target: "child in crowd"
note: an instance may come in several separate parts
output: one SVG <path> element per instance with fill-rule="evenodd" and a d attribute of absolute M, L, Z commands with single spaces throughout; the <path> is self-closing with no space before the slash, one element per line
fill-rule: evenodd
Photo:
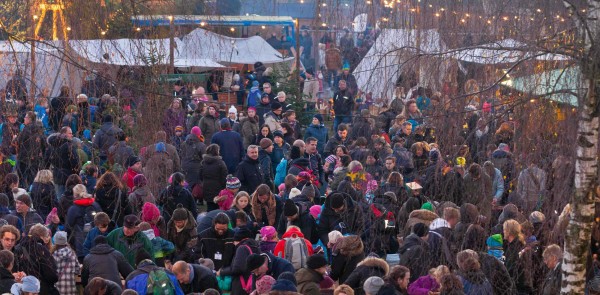
<path fill-rule="evenodd" d="M 86 187 L 88 193 L 92 194 L 95 192 L 96 182 L 97 184 L 98 171 L 98 167 L 90 162 L 87 162 L 83 167 L 81 175 L 82 182 Z"/>
<path fill-rule="evenodd" d="M 272 254 L 279 240 L 277 236 L 277 234 L 276 229 L 272 226 L 266 226 L 260 229 L 261 240 L 259 244 L 260 244 L 260 248 L 262 253 L 271 252 Z"/>
<path fill-rule="evenodd" d="M 52 255 L 57 267 L 59 280 L 55 285 L 61 294 L 65 295 L 76 295 L 80 293 L 77 290 L 75 279 L 76 275 L 80 274 L 81 268 L 74 250 L 69 246 L 66 232 L 62 231 L 58 231 L 54 236 L 54 246 L 52 250 Z"/>
<path fill-rule="evenodd" d="M 184 132 L 184 128 L 181 126 L 176 126 L 175 128 L 175 132 L 172 138 L 171 139 L 172 143 L 176 148 L 178 153 L 181 154 L 181 145 L 185 140 Z"/>
<path fill-rule="evenodd" d="M 241 183 L 238 178 L 228 174 L 226 182 L 226 188 L 220 191 L 219 195 L 213 199 L 214 203 L 219 204 L 219 209 L 224 210 L 228 210 L 230 209 L 234 199 L 241 186 Z"/>
<path fill-rule="evenodd" d="M 97 236 L 101 235 L 106 236 L 114 229 L 114 225 L 107 214 L 103 212 L 98 212 L 94 217 L 94 227 L 88 232 L 85 240 L 83 246 L 83 256 L 89 254 L 90 249 L 95 246 L 94 240 Z"/>
<path fill-rule="evenodd" d="M 488 253 L 504 263 L 503 239 L 503 238 L 501 234 L 495 234 L 487 238 L 486 243 L 486 244 L 488 248 Z"/>

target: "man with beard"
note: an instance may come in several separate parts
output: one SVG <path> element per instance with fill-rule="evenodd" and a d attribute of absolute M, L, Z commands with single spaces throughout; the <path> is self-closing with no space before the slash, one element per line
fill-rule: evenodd
<path fill-rule="evenodd" d="M 213 226 L 199 233 L 196 253 L 200 253 L 203 258 L 211 259 L 214 262 L 215 270 L 219 270 L 226 265 L 230 265 L 233 258 L 235 247 L 233 243 L 234 231 L 228 228 L 230 220 L 226 213 L 220 212 L 213 221 Z"/>

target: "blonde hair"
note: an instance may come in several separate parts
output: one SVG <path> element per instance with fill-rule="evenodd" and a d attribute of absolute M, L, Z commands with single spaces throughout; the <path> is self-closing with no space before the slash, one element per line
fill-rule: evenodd
<path fill-rule="evenodd" d="M 343 284 L 341 285 L 340 285 L 336 288 L 335 289 L 333 294 L 336 295 L 343 293 L 342 294 L 350 295 L 354 295 L 354 291 L 349 285 Z"/>
<path fill-rule="evenodd" d="M 522 232 L 522 228 L 520 224 L 515 220 L 513 219 L 508 219 L 510 220 L 506 220 L 503 224 L 503 232 L 507 235 L 503 238 L 508 238 L 508 236 L 512 236 L 518 239 L 523 243 L 525 242 L 524 236 Z"/>
<path fill-rule="evenodd" d="M 444 265 L 439 265 L 438 267 L 434 268 L 430 271 L 430 274 L 436 278 L 441 279 L 443 276 L 451 273 L 448 267 Z"/>
<path fill-rule="evenodd" d="M 360 167 L 360 170 L 364 169 L 363 168 L 362 164 L 358 161 L 354 160 L 353 161 L 352 160 L 348 166 L 348 170 L 351 172 L 354 171 L 356 167 Z"/>
<path fill-rule="evenodd" d="M 238 200 L 243 197 L 249 198 L 248 199 L 248 205 L 250 204 L 251 200 L 250 195 L 245 191 L 239 191 L 235 197 L 230 208 L 234 208 L 242 210 L 239 208 L 237 208 Z"/>
<path fill-rule="evenodd" d="M 34 180 L 34 182 L 36 182 L 48 184 L 48 183 L 53 184 L 53 175 L 51 171 L 52 170 L 44 169 L 43 170 L 39 170 Z"/>
<path fill-rule="evenodd" d="M 283 91 L 281 91 L 277 93 L 277 96 L 280 97 L 286 97 L 286 93 Z"/>

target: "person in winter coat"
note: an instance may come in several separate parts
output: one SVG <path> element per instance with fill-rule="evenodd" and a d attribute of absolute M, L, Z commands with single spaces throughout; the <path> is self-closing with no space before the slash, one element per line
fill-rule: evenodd
<path fill-rule="evenodd" d="M 259 185 L 263 182 L 264 177 L 264 173 L 261 168 L 259 160 L 259 150 L 258 146 L 250 145 L 247 149 L 247 153 L 244 159 L 237 167 L 236 176 L 242 184 L 240 190 L 248 192 L 254 192 Z"/>
<path fill-rule="evenodd" d="M 363 212 L 359 205 L 351 199 L 350 195 L 336 192 L 329 195 L 325 201 L 324 208 L 321 213 L 318 225 L 318 230 L 321 241 L 325 244 L 328 242 L 328 233 L 334 230 L 338 230 L 344 234 L 350 234 L 361 235 L 366 228 Z"/>
<path fill-rule="evenodd" d="M 460 222 L 457 223 L 454 229 L 452 238 L 454 246 L 458 248 L 462 244 L 467 230 L 470 225 L 476 223 L 479 215 L 479 212 L 476 206 L 470 203 L 464 203 L 460 208 Z"/>
<path fill-rule="evenodd" d="M 52 208 L 57 201 L 56 194 L 54 188 L 52 172 L 49 170 L 39 170 L 30 189 L 30 194 L 34 208 L 35 208 L 42 218 L 45 218 L 50 212 Z"/>
<path fill-rule="evenodd" d="M 165 260 L 170 259 L 170 255 L 175 251 L 175 247 L 173 243 L 161 237 L 156 235 L 150 224 L 147 222 L 141 222 L 139 226 L 139 230 L 144 233 L 151 243 L 153 248 L 153 252 L 151 254 L 155 261 L 158 266 L 165 267 Z"/>
<path fill-rule="evenodd" d="M 181 99 L 176 97 L 173 100 L 170 107 L 164 112 L 163 119 L 163 129 L 167 134 L 167 138 L 172 138 L 174 134 L 175 126 L 186 126 L 185 123 L 186 112 L 182 107 L 182 103 Z"/>
<path fill-rule="evenodd" d="M 11 272 L 14 265 L 14 254 L 8 250 L 1 250 L 0 253 L 0 292 L 5 293 L 10 293 L 12 285 L 16 283 L 12 272 Z"/>
<path fill-rule="evenodd" d="M 478 260 L 477 253 L 470 250 L 462 251 L 457 254 L 457 263 L 459 267 L 459 278 L 463 285 L 465 295 L 489 294 L 493 294 L 492 286 L 481 270 L 481 266 Z"/>
<path fill-rule="evenodd" d="M 54 247 L 52 251 L 52 255 L 57 265 L 59 280 L 55 285 L 61 295 L 63 294 L 70 295 L 75 295 L 79 294 L 76 287 L 75 280 L 75 276 L 79 275 L 80 271 L 80 264 L 74 251 L 70 247 L 67 242 L 67 233 L 63 231 L 58 231 L 54 236 Z"/>
<path fill-rule="evenodd" d="M 113 172 L 107 172 L 102 175 L 98 181 L 96 188 L 96 197 L 95 201 L 99 204 L 103 211 L 120 227 L 123 223 L 123 219 L 125 215 L 129 214 L 129 208 L 123 186 L 121 182 Z"/>
<path fill-rule="evenodd" d="M 221 130 L 221 125 L 220 127 L 217 109 L 215 105 L 210 105 L 207 111 L 202 119 L 200 119 L 199 126 L 205 139 L 205 142 L 212 142 L 212 136 L 217 132 Z"/>
<path fill-rule="evenodd" d="M 534 211 L 541 200 L 540 197 L 546 190 L 547 174 L 543 169 L 539 168 L 533 160 L 528 159 L 527 168 L 523 169 L 519 174 L 516 190 L 522 205 L 518 207 L 524 212 L 527 213 Z"/>
<path fill-rule="evenodd" d="M 282 236 L 287 232 L 290 226 L 294 226 L 299 228 L 304 237 L 312 243 L 318 242 L 319 237 L 315 220 L 310 214 L 309 210 L 313 203 L 308 198 L 304 199 L 302 195 L 295 198 L 293 200 L 289 199 L 284 202 L 283 213 L 278 222 L 277 231 Z"/>
<path fill-rule="evenodd" d="M 95 237 L 102 236 L 106 237 L 114 228 L 114 223 L 111 223 L 111 221 L 107 214 L 103 212 L 97 212 L 94 217 L 93 226 L 89 232 L 87 232 L 85 240 L 83 244 L 83 250 L 81 254 L 85 257 L 89 254 L 91 249 L 95 246 Z"/>
<path fill-rule="evenodd" d="M 404 242 L 399 251 L 400 256 L 400 260 L 399 264 L 405 266 L 411 270 L 410 283 L 414 282 L 418 278 L 427 274 L 429 265 L 429 257 L 427 241 L 429 233 L 429 227 L 422 223 L 418 223 L 413 226 L 412 233 L 404 239 Z"/>
<path fill-rule="evenodd" d="M 163 142 L 159 142 L 155 147 L 155 151 L 146 163 L 143 174 L 148 178 L 150 189 L 153 195 L 158 195 L 164 188 L 168 181 L 169 176 L 176 171 L 175 164 L 167 151 L 166 144 Z"/>
<path fill-rule="evenodd" d="M 155 143 L 140 149 L 140 156 L 142 160 L 142 165 L 144 168 L 144 173 L 148 179 L 152 178 L 146 173 L 148 169 L 159 170 L 157 166 L 162 163 L 166 166 L 161 168 L 160 170 L 166 170 L 181 171 L 181 163 L 179 153 L 174 145 L 167 143 L 166 133 L 161 130 L 155 133 Z M 153 189 L 153 194 L 157 195 L 160 190 L 156 192 Z M 171 173 L 164 172 L 168 177 Z M 167 183 L 164 181 L 160 183 Z"/>
<path fill-rule="evenodd" d="M 485 252 L 478 252 L 479 260 L 481 265 L 481 269 L 492 286 L 494 294 L 503 295 L 507 295 L 516 294 L 516 290 L 515 285 L 506 268 L 504 264 L 499 260 L 495 257 Z"/>
<path fill-rule="evenodd" d="M 227 150 L 227 153 L 222 153 L 222 157 L 227 166 L 228 170 L 230 174 L 234 173 L 235 169 L 242 159 L 244 154 L 244 148 L 243 144 L 242 139 L 239 133 L 232 131 L 229 119 L 225 118 L 221 120 L 221 131 L 214 134 L 210 143 L 219 145 L 220 149 L 224 151 Z"/>
<path fill-rule="evenodd" d="M 312 244 L 309 240 L 305 238 L 303 234 L 298 227 L 294 226 L 289 226 L 286 232 L 282 235 L 282 239 L 277 243 L 273 252 L 274 256 L 282 257 L 287 259 L 288 257 L 285 252 L 286 248 L 286 243 L 291 239 L 296 239 L 298 238 L 303 239 L 306 246 L 308 255 L 310 256 L 314 253 Z"/>
<path fill-rule="evenodd" d="M 197 238 L 196 221 L 194 216 L 184 207 L 179 207 L 173 211 L 171 219 L 167 224 L 168 240 L 172 242 L 175 246 L 175 252 L 173 255 L 173 261 L 177 261 L 181 260 L 190 262 L 197 258 L 193 251 L 196 247 L 198 239 Z"/>
<path fill-rule="evenodd" d="M 267 138 L 263 138 L 260 142 L 259 159 L 261 170 L 263 173 L 263 183 L 267 184 L 272 190 L 274 187 L 273 181 L 274 177 L 274 168 L 272 165 L 272 160 L 271 156 L 273 152 L 274 146 L 272 141 Z"/>
<path fill-rule="evenodd" d="M 83 262 L 84 254 L 83 245 L 87 232 L 89 232 L 93 226 L 94 220 L 94 216 L 98 213 L 102 211 L 101 207 L 95 201 L 92 195 L 88 194 L 84 184 L 78 184 L 73 188 L 74 196 L 73 206 L 68 209 L 65 225 L 71 236 L 71 244 L 74 245 L 78 260 Z"/>
<path fill-rule="evenodd" d="M 158 204 L 156 205 L 162 206 L 163 210 L 162 214 L 165 220 L 171 220 L 171 215 L 180 204 L 185 208 L 189 209 L 192 215 L 192 218 L 195 220 L 198 214 L 196 204 L 190 192 L 184 186 L 185 177 L 181 172 L 176 172 L 171 177 L 172 182 L 161 194 L 158 200 Z"/>
<path fill-rule="evenodd" d="M 541 289 L 541 294 L 544 295 L 557 294 L 560 292 L 562 279 L 562 272 L 561 268 L 562 264 L 562 251 L 558 245 L 554 244 L 547 246 L 543 253 L 544 262 L 550 271 L 546 275 L 543 285 Z"/>
<path fill-rule="evenodd" d="M 268 225 L 273 226 L 277 226 L 278 218 L 282 213 L 283 209 L 283 205 L 279 197 L 273 194 L 270 189 L 266 184 L 260 184 L 256 189 L 252 195 L 251 202 L 253 214 L 255 218 L 255 222 L 259 228 Z"/>
<path fill-rule="evenodd" d="M 327 141 L 327 145 L 325 147 L 323 156 L 327 157 L 332 154 L 335 154 L 335 150 L 338 146 L 342 145 L 348 147 L 352 144 L 352 139 L 348 136 L 349 134 L 348 125 L 344 124 L 340 124 L 336 133 L 336 134 Z"/>
<path fill-rule="evenodd" d="M 354 108 L 355 103 L 354 98 L 355 93 L 348 89 L 347 88 L 347 84 L 345 80 L 340 80 L 338 85 L 339 89 L 335 94 L 333 98 L 334 104 L 334 111 L 336 115 L 334 122 L 333 130 L 336 131 L 338 130 L 338 126 L 343 123 L 351 123 L 352 117 L 352 111 Z"/>
<path fill-rule="evenodd" d="M 439 292 L 440 287 L 440 282 L 442 277 L 451 273 L 448 267 L 444 265 L 439 265 L 438 267 L 432 268 L 427 276 L 423 276 L 417 279 L 416 281 L 409 285 L 408 290 L 408 295 L 429 295 L 430 293 Z"/>
<path fill-rule="evenodd" d="M 24 194 L 18 195 L 15 200 L 16 211 L 15 215 L 19 218 L 23 226 L 25 232 L 28 232 L 31 227 L 36 224 L 42 223 L 43 225 L 44 221 L 36 212 L 32 207 L 32 202 L 30 197 L 25 192 Z"/>
<path fill-rule="evenodd" d="M 124 219 L 124 226 L 116 229 L 109 233 L 107 237 L 108 244 L 123 255 L 131 266 L 135 266 L 136 253 L 143 249 L 148 253 L 152 253 L 153 248 L 150 240 L 138 229 L 139 219 L 134 215 L 127 215 Z"/>
<path fill-rule="evenodd" d="M 479 213 L 489 219 L 491 215 L 492 193 L 491 188 L 492 184 L 492 180 L 483 170 L 480 165 L 474 163 L 469 168 L 468 172 L 464 177 L 464 193 L 463 197 L 466 201 L 475 205 L 479 208 Z"/>
<path fill-rule="evenodd" d="M 364 250 L 364 246 L 360 237 L 356 235 L 352 235 L 340 238 L 339 238 L 332 252 L 332 258 L 330 278 L 341 283 L 345 282 L 355 268 L 365 257 Z"/>
<path fill-rule="evenodd" d="M 281 120 L 282 106 L 279 102 L 275 101 L 275 102 L 271 103 L 271 111 L 269 112 L 264 115 L 264 124 L 268 126 L 272 132 L 277 131 L 282 131 Z"/>
<path fill-rule="evenodd" d="M 358 117 L 354 118 L 354 121 L 352 125 L 352 131 L 350 135 L 351 140 L 355 140 L 361 137 L 365 138 L 370 139 L 372 134 L 374 133 L 372 129 L 375 124 L 373 120 L 370 118 L 370 114 L 368 109 L 363 109 Z"/>
<path fill-rule="evenodd" d="M 291 145 L 284 141 L 283 133 L 277 131 L 273 133 L 273 151 L 270 155 L 272 160 L 273 171 L 275 171 L 278 164 L 284 159 L 288 159 L 291 149 Z"/>
<path fill-rule="evenodd" d="M 35 224 L 29 231 L 29 235 L 23 237 L 13 251 L 15 255 L 15 265 L 12 272 L 23 272 L 29 275 L 39 278 L 41 287 L 39 292 L 42 294 L 59 295 L 59 291 L 56 289 L 55 284 L 59 279 L 56 263 L 48 249 L 47 244 L 50 243 L 51 237 L 48 229 L 44 226 L 40 224 Z"/>
<path fill-rule="evenodd" d="M 181 161 L 182 171 L 184 174 L 189 187 L 193 192 L 195 187 L 200 181 L 199 172 L 201 168 L 201 163 L 206 150 L 206 146 L 204 143 L 204 137 L 202 136 L 201 129 L 196 126 L 194 126 L 181 147 Z"/>
<path fill-rule="evenodd" d="M 230 209 L 240 188 L 241 184 L 237 178 L 229 174 L 226 179 L 227 183 L 225 189 L 221 190 L 218 196 L 212 200 L 218 205 L 220 210 L 224 210 L 225 211 Z"/>
<path fill-rule="evenodd" d="M 234 237 L 234 244 L 236 248 L 231 264 L 223 267 L 217 272 L 217 276 L 232 276 L 231 295 L 248 295 L 252 290 L 252 273 L 250 269 L 248 269 L 246 261 L 249 256 L 255 253 L 260 253 L 258 242 L 252 238 L 252 233 L 247 228 L 242 228 L 235 232 Z"/>
<path fill-rule="evenodd" d="M 132 191 L 128 197 L 128 204 L 132 214 L 139 215 L 142 210 L 145 203 L 156 203 L 156 199 L 149 190 L 147 178 L 142 174 L 139 174 L 134 177 L 133 182 L 134 186 Z"/>
<path fill-rule="evenodd" d="M 127 138 L 126 134 L 121 130 L 116 136 L 118 141 L 113 144 L 108 150 L 108 162 L 110 165 L 110 167 L 118 167 L 124 169 L 131 166 L 130 158 L 135 156 L 132 146 L 127 145 Z"/>
<path fill-rule="evenodd" d="M 307 128 L 304 135 L 304 140 L 306 140 L 310 137 L 317 138 L 317 149 L 320 155 L 324 155 L 325 148 L 327 141 L 329 137 L 328 132 L 328 128 L 325 127 L 323 123 L 323 118 L 321 114 L 315 114 L 312 119 L 311 124 Z"/>
<path fill-rule="evenodd" d="M 531 271 L 526 269 L 525 265 L 529 265 L 530 261 L 529 255 L 521 255 L 527 251 L 522 251 L 525 247 L 525 242 L 524 237 L 521 231 L 521 225 L 516 220 L 510 219 L 503 223 L 503 236 L 506 241 L 504 243 L 505 265 L 512 279 L 515 283 L 517 294 L 531 294 L 533 289 L 531 275 Z"/>
<path fill-rule="evenodd" d="M 36 121 L 36 116 L 34 112 L 27 112 L 24 123 L 25 126 L 16 138 L 17 148 L 17 160 L 19 173 L 22 187 L 28 187 L 34 180 L 36 171 L 40 170 L 43 158 L 47 145 L 42 124 Z"/>
<path fill-rule="evenodd" d="M 52 172 L 54 177 L 54 184 L 56 185 L 57 195 L 62 195 L 66 181 L 69 175 L 75 174 L 79 174 L 79 157 L 77 153 L 76 148 L 72 141 L 73 136 L 72 130 L 68 127 L 61 128 L 60 134 L 56 136 L 48 138 L 48 142 L 51 147 L 47 150 L 49 154 L 49 162 L 53 168 Z"/>
<path fill-rule="evenodd" d="M 407 295 L 409 294 L 407 290 L 409 285 L 410 274 L 410 270 L 404 266 L 400 265 L 395 265 L 397 266 L 392 267 L 388 275 L 384 279 L 385 284 L 381 288 L 377 294 L 380 295 Z"/>
<path fill-rule="evenodd" d="M 108 159 L 108 151 L 110 147 L 114 145 L 117 141 L 117 136 L 122 130 L 113 124 L 113 116 L 106 114 L 102 119 L 102 125 L 98 131 L 94 135 L 93 140 L 93 144 L 94 148 L 99 150 L 99 157 L 101 161 L 101 164 Z"/>
<path fill-rule="evenodd" d="M 176 276 L 180 284 L 182 289 L 185 294 L 196 293 L 201 293 L 209 289 L 219 289 L 218 283 L 216 278 L 210 269 L 200 264 L 189 264 L 184 261 L 178 261 L 173 265 L 172 270 Z"/>
<path fill-rule="evenodd" d="M 299 293 L 307 295 L 321 295 L 320 284 L 324 279 L 324 276 L 326 276 L 327 270 L 327 261 L 325 257 L 321 254 L 317 254 L 309 257 L 306 263 L 307 267 L 299 269 L 296 273 L 295 276 L 297 284 L 297 288 Z"/>
<path fill-rule="evenodd" d="M 389 266 L 385 260 L 379 258 L 373 257 L 367 257 L 356 266 L 348 277 L 343 283 L 351 287 L 352 287 L 357 295 L 364 294 L 362 287 L 367 279 L 373 276 L 382 278 L 388 275 L 389 271 Z"/>
<path fill-rule="evenodd" d="M 433 268 L 440 264 L 454 266 L 454 262 L 455 260 L 453 255 L 455 247 L 452 243 L 453 229 L 460 217 L 458 209 L 450 207 L 443 208 L 443 218 L 436 218 L 429 226 L 430 231 L 428 239 L 429 251 L 431 258 L 430 268 Z"/>
<path fill-rule="evenodd" d="M 132 155 L 127 159 L 125 166 L 123 166 L 128 168 L 124 173 L 121 178 L 123 184 L 126 185 L 131 193 L 134 189 L 134 185 L 133 180 L 137 175 L 142 173 L 142 162 L 140 158 Z M 95 192 L 95 185 L 93 191 L 89 191 L 90 193 Z"/>
<path fill-rule="evenodd" d="M 277 232 L 274 227 L 270 226 L 264 226 L 259 230 L 260 236 L 260 240 L 259 244 L 261 252 L 264 253 L 268 252 L 273 253 L 274 253 L 276 246 L 279 242 L 280 241 L 277 235 Z"/>
<path fill-rule="evenodd" d="M 216 270 L 220 270 L 223 266 L 231 264 L 235 252 L 234 243 L 234 231 L 228 227 L 230 221 L 228 217 L 225 213 L 218 213 L 216 217 L 213 219 L 211 227 L 202 231 L 198 235 L 198 239 L 197 248 L 195 252 L 203 257 L 212 259 Z"/>
<path fill-rule="evenodd" d="M 244 148 L 246 148 L 254 142 L 256 137 L 259 133 L 259 119 L 257 115 L 256 107 L 248 107 L 248 117 L 244 118 L 240 120 L 241 132 L 241 136 L 242 134 Z"/>
<path fill-rule="evenodd" d="M 207 211 L 211 211 L 219 208 L 218 205 L 213 202 L 214 197 L 218 195 L 220 191 L 226 187 L 226 177 L 228 174 L 227 166 L 220 156 L 220 145 L 212 144 L 207 147 L 206 153 L 203 157 L 199 173 L 199 179 L 203 182 L 204 198 L 207 203 Z"/>

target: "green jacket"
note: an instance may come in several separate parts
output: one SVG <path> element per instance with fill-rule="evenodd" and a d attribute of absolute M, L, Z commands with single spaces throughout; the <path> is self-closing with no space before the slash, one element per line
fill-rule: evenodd
<path fill-rule="evenodd" d="M 132 237 L 130 238 L 125 237 L 122 227 L 112 230 L 107 237 L 108 243 L 111 246 L 116 250 L 122 253 L 127 260 L 130 265 L 135 269 L 136 268 L 135 261 L 136 254 L 139 249 L 145 249 L 152 257 L 154 252 L 152 244 L 143 232 L 139 231 Z"/>

